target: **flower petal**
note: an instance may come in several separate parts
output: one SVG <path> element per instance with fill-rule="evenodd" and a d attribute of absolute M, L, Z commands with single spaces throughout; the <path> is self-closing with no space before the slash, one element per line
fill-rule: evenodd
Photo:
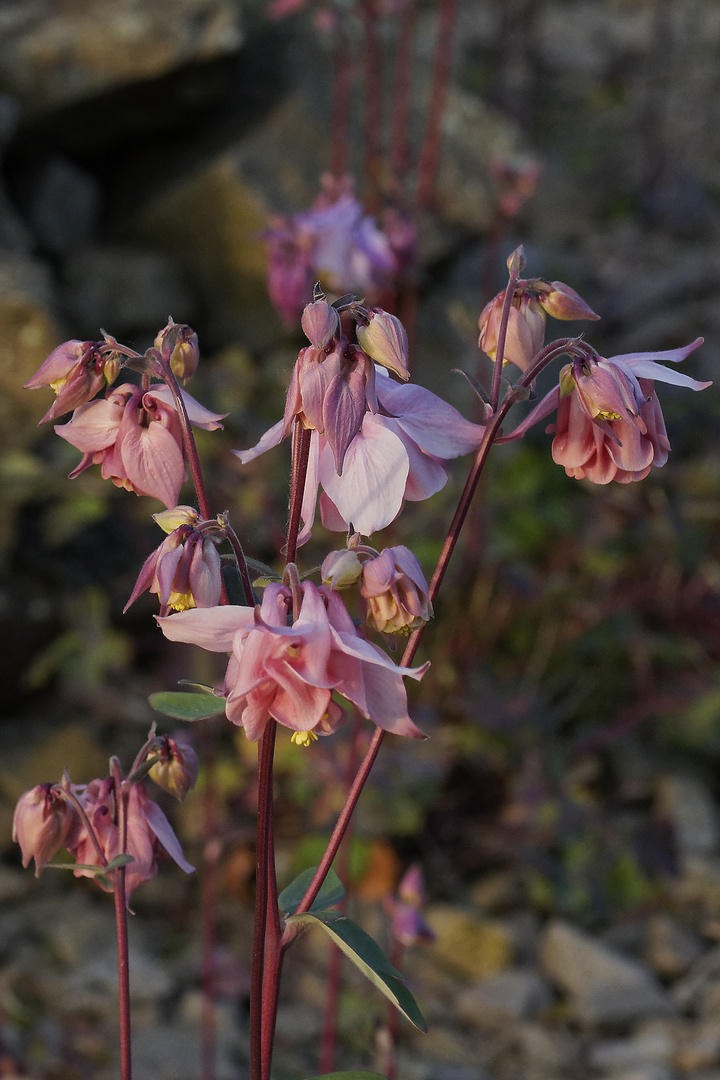
<path fill-rule="evenodd" d="M 368 412 L 364 419 L 362 429 L 352 441 L 346 453 L 342 477 L 338 476 L 330 448 L 326 446 L 320 455 L 319 478 L 324 489 L 348 525 L 352 524 L 357 531 L 367 536 L 389 524 L 400 513 L 409 467 L 408 455 L 402 442 L 392 431 L 380 424 Z"/>
<path fill-rule="evenodd" d="M 210 608 L 194 608 L 162 618 L 155 616 L 165 637 L 172 641 L 191 643 L 213 652 L 228 652 L 232 649 L 235 636 L 238 631 L 252 627 L 255 621 L 255 608 L 236 605 L 227 605 Z"/>

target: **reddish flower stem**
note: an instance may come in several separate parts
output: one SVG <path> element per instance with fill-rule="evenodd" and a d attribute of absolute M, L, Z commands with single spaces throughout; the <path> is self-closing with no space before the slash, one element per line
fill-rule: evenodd
<path fill-rule="evenodd" d="M 277 919 L 279 935 L 279 918 L 276 905 L 274 912 L 269 909 L 273 890 L 270 883 L 274 878 L 274 855 L 272 847 L 273 764 L 276 722 L 270 718 L 259 742 L 258 782 L 258 822 L 257 827 L 255 916 L 251 973 L 250 1024 L 250 1080 L 269 1080 L 269 1069 L 272 1052 L 272 1038 L 268 1039 L 268 987 L 266 981 L 277 990 L 279 968 L 276 961 L 268 971 L 265 964 L 276 960 L 272 950 L 274 936 L 272 923 Z"/>
<path fill-rule="evenodd" d="M 205 783 L 203 792 L 202 821 L 203 838 L 201 892 L 202 945 L 201 960 L 201 1080 L 214 1080 L 216 1056 L 216 971 L 215 956 L 217 939 L 218 887 L 218 873 L 220 853 L 220 842 L 218 832 L 218 801 L 216 781 L 216 757 L 211 737 L 206 737 L 203 741 L 205 752 Z"/>
<path fill-rule="evenodd" d="M 396 47 L 391 134 L 390 163 L 393 176 L 398 188 L 401 189 L 408 168 L 409 158 L 409 129 L 412 82 L 412 50 L 415 22 L 415 0 L 405 0 L 399 14 Z"/>
<path fill-rule="evenodd" d="M 493 375 L 490 406 L 493 413 L 497 410 L 500 394 L 503 362 L 509 316 L 520 271 L 520 261 L 519 257 L 513 257 L 509 275 L 509 280 L 505 292 L 500 325 L 497 337 L 497 344 Z"/>
<path fill-rule="evenodd" d="M 131 1080 L 132 1067 L 131 1060 L 131 1032 L 129 974 L 129 961 L 126 888 L 126 867 L 122 866 L 112 872 L 113 878 L 113 892 L 115 910 L 118 960 L 119 1022 L 121 1065 L 121 1080 Z M 119 846 L 120 853 L 127 853 L 127 809 L 129 792 L 123 781 L 119 760 L 113 757 L 110 762 L 112 775 L 114 782 L 118 820 Z"/>
<path fill-rule="evenodd" d="M 180 422 L 185 453 L 191 473 L 198 501 L 199 511 L 203 518 L 208 519 L 212 516 L 206 489 L 191 424 L 178 382 L 168 362 L 162 366 L 162 377 L 171 391 Z"/>
<path fill-rule="evenodd" d="M 438 31 L 429 101 L 427 122 L 418 167 L 418 182 L 416 200 L 418 208 L 425 209 L 429 207 L 432 201 L 442 136 L 442 123 L 452 56 L 452 40 L 457 8 L 457 0 L 441 0 Z"/>
<path fill-rule="evenodd" d="M 364 127 L 365 171 L 365 205 L 369 213 L 376 214 L 380 207 L 381 133 L 382 127 L 382 71 L 380 42 L 377 31 L 378 19 L 378 7 L 377 0 L 363 0 L 362 9 L 364 36 L 364 90 L 365 104 Z"/>
<path fill-rule="evenodd" d="M 300 420 L 296 419 L 293 426 L 292 439 L 291 484 L 289 511 L 288 538 L 286 548 L 286 563 L 294 563 L 296 558 L 298 537 L 302 504 L 306 481 L 310 447 L 311 431 L 303 426 Z"/>
<path fill-rule="evenodd" d="M 349 98 L 351 71 L 350 54 L 342 19 L 338 19 L 334 31 L 333 78 L 331 116 L 331 173 L 336 180 L 342 180 L 348 171 L 348 137 L 349 115 Z"/>

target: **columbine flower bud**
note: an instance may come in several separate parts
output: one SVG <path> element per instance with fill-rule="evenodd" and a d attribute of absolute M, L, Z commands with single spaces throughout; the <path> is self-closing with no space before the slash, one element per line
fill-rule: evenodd
<path fill-rule="evenodd" d="M 342 550 L 330 553 L 322 563 L 321 574 L 323 583 L 336 590 L 346 588 L 356 583 L 362 574 L 362 563 L 354 550 Z"/>
<path fill-rule="evenodd" d="M 197 510 L 193 507 L 185 505 L 180 505 L 152 515 L 153 519 L 161 528 L 166 534 L 170 534 L 182 525 L 188 525 L 194 528 L 202 520 L 200 515 Z"/>
<path fill-rule="evenodd" d="M 536 354 L 543 347 L 546 319 L 545 314 L 536 296 L 523 288 L 517 288 L 509 311 L 502 365 L 513 363 L 523 371 L 527 370 Z M 505 296 L 504 290 L 485 306 L 479 320 L 479 347 L 495 362 Z M 518 286 L 525 286 L 527 282 L 520 282 Z"/>
<path fill-rule="evenodd" d="M 319 299 L 307 305 L 304 309 L 301 321 L 302 328 L 312 345 L 317 349 L 324 349 L 340 332 L 340 319 L 337 310 L 324 299 Z"/>
<path fill-rule="evenodd" d="M 13 840 L 21 846 L 23 867 L 27 867 L 31 859 L 35 860 L 35 876 L 39 876 L 43 866 L 49 862 L 63 845 L 76 816 L 73 810 L 63 798 L 53 793 L 51 784 L 44 783 L 23 794 L 16 805 L 13 821 Z"/>
<path fill-rule="evenodd" d="M 157 760 L 149 771 L 149 776 L 159 787 L 182 802 L 187 794 L 195 785 L 198 773 L 198 761 L 196 753 L 189 745 L 176 742 L 173 738 L 165 737 Z"/>
<path fill-rule="evenodd" d="M 404 326 L 397 317 L 378 308 L 368 310 L 369 321 L 367 325 L 361 322 L 357 324 L 356 332 L 358 341 L 363 350 L 376 362 L 393 372 L 406 382 L 409 378 L 408 365 L 408 339 Z"/>
<path fill-rule="evenodd" d="M 372 628 L 382 633 L 408 633 L 422 625 L 432 617 L 433 612 L 429 597 L 429 589 L 417 559 L 407 547 L 401 545 L 393 548 L 384 549 L 378 557 L 363 562 L 360 593 L 365 602 L 366 622 Z"/>
<path fill-rule="evenodd" d="M 199 350 L 197 334 L 186 324 L 175 324 L 171 319 L 168 324 L 157 336 L 153 346 L 160 351 L 164 357 L 169 358 L 171 369 L 178 380 L 184 387 L 196 372 L 199 361 Z"/>
<path fill-rule="evenodd" d="M 549 290 L 538 292 L 538 300 L 544 310 L 552 317 L 562 321 L 585 320 L 596 320 L 600 318 L 574 290 L 562 282 L 554 281 L 549 284 Z"/>

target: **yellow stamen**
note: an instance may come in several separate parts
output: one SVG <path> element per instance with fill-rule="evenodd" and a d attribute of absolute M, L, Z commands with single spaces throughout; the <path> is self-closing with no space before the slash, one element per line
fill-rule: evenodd
<path fill-rule="evenodd" d="M 196 607 L 195 600 L 191 593 L 182 594 L 182 593 L 172 592 L 167 605 L 174 610 L 179 611 L 187 610 Z"/>
<path fill-rule="evenodd" d="M 301 731 L 299 732 L 294 732 L 291 738 L 291 742 L 299 746 L 307 747 L 312 744 L 312 742 L 317 741 L 318 737 L 313 731 Z"/>

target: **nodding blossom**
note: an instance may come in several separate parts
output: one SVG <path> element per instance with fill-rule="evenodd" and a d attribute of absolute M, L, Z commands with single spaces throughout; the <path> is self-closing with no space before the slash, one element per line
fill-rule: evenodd
<path fill-rule="evenodd" d="M 524 372 L 543 346 L 547 313 L 559 320 L 595 320 L 599 318 L 573 289 L 559 281 L 549 282 L 542 279 L 517 281 L 509 312 L 503 356 L 503 365 L 513 363 Z M 478 345 L 491 359 L 495 360 L 506 290 L 504 290 L 485 306 L 479 318 L 480 335 Z"/>
<path fill-rule="evenodd" d="M 195 870 L 184 858 L 179 842 L 169 822 L 160 807 L 150 799 L 141 782 L 130 786 L 127 810 L 127 853 L 133 856 L 133 861 L 126 865 L 125 887 L 128 898 L 136 887 L 156 876 L 158 858 L 164 851 L 188 874 Z M 74 789 L 107 862 L 121 854 L 120 835 L 117 820 L 115 786 L 112 778 L 105 778 Z M 98 865 L 98 853 L 86 826 L 79 814 L 75 813 L 75 826 L 66 840 L 65 846 L 78 863 L 93 867 Z M 108 892 L 108 887 L 91 871 L 80 867 L 73 871 L 76 877 L 85 876 L 94 877 L 101 888 Z"/>
<path fill-rule="evenodd" d="M 44 783 L 21 795 L 14 811 L 12 837 L 21 847 L 23 867 L 27 867 L 31 859 L 35 860 L 35 877 L 39 876 L 43 868 L 64 844 L 75 819 L 76 811 L 54 788 L 51 783 Z"/>
<path fill-rule="evenodd" d="M 83 404 L 76 410 L 68 423 L 54 426 L 56 433 L 81 451 L 85 456 L 69 476 L 73 479 L 92 464 L 100 464 L 102 477 L 127 490 L 157 498 L 169 508 L 176 506 L 185 474 L 184 454 L 180 423 L 170 390 L 165 384 L 153 384 L 147 392 L 132 384 L 125 383 L 109 391 L 105 398 Z M 224 415 L 211 413 L 183 390 L 183 397 L 191 423 L 207 430 L 219 429 Z"/>
<path fill-rule="evenodd" d="M 366 215 L 353 193 L 350 177 L 338 182 L 328 175 L 321 179 L 323 189 L 311 209 L 286 218 L 274 217 L 265 235 L 268 247 L 268 286 L 271 299 L 282 318 L 289 324 L 295 324 L 312 295 L 314 282 L 321 280 L 329 290 L 341 294 L 353 291 L 365 296 L 387 287 L 398 270 L 398 263 L 389 239 L 370 216 Z"/>
<path fill-rule="evenodd" d="M 232 652 L 221 691 L 227 698 L 226 713 L 230 721 L 242 727 L 251 742 L 261 738 L 270 717 L 296 733 L 330 734 L 342 719 L 342 709 L 331 699 L 334 691 L 351 701 L 362 715 L 387 731 L 417 738 L 423 737 L 408 715 L 404 676 L 420 679 L 428 665 L 413 668 L 397 667 L 383 651 L 360 636 L 338 593 L 307 581 L 302 584 L 302 601 L 296 622 L 287 626 L 287 610 L 291 596 L 289 588 L 274 583 L 266 588 L 261 607 L 227 606 L 205 609 L 196 608 L 157 620 L 169 640 L 189 642 L 215 652 Z"/>
<path fill-rule="evenodd" d="M 425 624 L 433 615 L 428 586 L 418 561 L 414 554 L 404 544 L 385 549 L 376 557 L 367 559 L 363 562 L 360 589 L 367 625 L 379 632 L 389 634 L 407 634 Z"/>
<path fill-rule="evenodd" d="M 589 354 L 577 358 L 561 372 L 560 384 L 550 391 L 528 416 L 506 439 L 521 438 L 530 427 L 557 409 L 556 421 L 546 429 L 555 434 L 552 447 L 553 458 L 571 476 L 603 485 L 611 482 L 628 483 L 645 478 L 653 465 L 660 467 L 667 461 L 670 446 L 654 383 L 660 381 L 698 391 L 711 385 L 662 366 L 658 361 L 677 363 L 683 360 L 701 344 L 704 339 L 698 338 L 688 346 L 670 351 L 625 354 L 607 359 Z"/>
<path fill-rule="evenodd" d="M 71 340 L 61 344 L 52 351 L 35 374 L 24 384 L 24 388 L 34 389 L 50 386 L 57 395 L 52 406 L 41 419 L 40 424 L 47 422 L 77 408 L 94 398 L 105 382 L 106 364 L 114 374 L 108 381 L 112 382 L 116 373 L 113 361 L 99 351 L 98 343 L 87 341 Z"/>
<path fill-rule="evenodd" d="M 197 527 L 202 521 L 200 514 L 191 506 L 179 506 L 152 516 L 169 535 L 144 563 L 131 596 L 124 608 L 125 612 L 146 589 L 157 594 L 163 608 L 181 611 L 193 607 L 211 607 L 219 604 L 222 589 L 221 564 L 216 541 Z"/>

